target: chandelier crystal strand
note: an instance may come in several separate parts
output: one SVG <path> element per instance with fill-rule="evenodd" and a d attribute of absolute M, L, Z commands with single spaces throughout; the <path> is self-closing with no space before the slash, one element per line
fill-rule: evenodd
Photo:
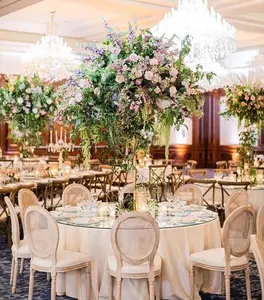
<path fill-rule="evenodd" d="M 193 70 L 199 64 L 203 66 L 205 72 L 213 72 L 217 74 L 210 85 L 206 78 L 200 83 L 202 88 L 209 90 L 214 88 L 218 88 L 222 85 L 219 79 L 226 76 L 228 72 L 221 64 L 219 60 L 222 60 L 236 50 L 235 28 L 226 21 L 222 19 L 221 15 L 215 12 L 213 8 L 208 9 L 208 4 L 206 0 L 178 0 L 178 8 L 172 8 L 171 12 L 169 13 L 152 30 L 154 34 L 170 39 L 174 36 L 174 41 L 180 46 L 181 42 L 187 35 L 191 37 L 191 49 L 186 62 Z"/>
<path fill-rule="evenodd" d="M 26 76 L 33 77 L 36 73 L 42 81 L 53 82 L 60 81 L 65 79 L 69 79 L 73 72 L 78 68 L 80 64 L 80 60 L 79 58 L 68 45 L 64 42 L 62 38 L 56 35 L 56 26 L 53 21 L 54 11 L 51 18 L 51 23 L 47 27 L 47 34 L 38 41 L 36 45 L 31 48 L 22 58 L 22 64 L 23 72 Z"/>

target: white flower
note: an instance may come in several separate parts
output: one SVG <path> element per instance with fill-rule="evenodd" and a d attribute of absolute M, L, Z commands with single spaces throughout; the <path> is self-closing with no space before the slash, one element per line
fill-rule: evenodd
<path fill-rule="evenodd" d="M 143 74 L 141 70 L 137 70 L 135 73 L 135 77 L 137 78 L 141 78 Z"/>
<path fill-rule="evenodd" d="M 76 105 L 76 101 L 75 98 L 71 98 L 68 103 L 70 104 L 68 105 Z"/>
<path fill-rule="evenodd" d="M 129 60 L 133 62 L 137 62 L 139 58 L 137 54 L 133 53 L 129 55 L 131 56 L 128 57 Z"/>
<path fill-rule="evenodd" d="M 29 114 L 29 109 L 25 107 L 23 108 L 26 114 Z"/>
<path fill-rule="evenodd" d="M 177 77 L 178 73 L 178 70 L 176 68 L 172 67 L 170 70 L 170 72 L 169 72 L 171 76 L 176 77 Z"/>
<path fill-rule="evenodd" d="M 155 91 L 156 94 L 159 94 L 161 91 L 161 89 L 157 86 L 154 91 Z"/>
<path fill-rule="evenodd" d="M 163 109 L 163 110 L 171 106 L 171 100 L 163 99 L 159 99 L 157 102 L 157 106 L 161 109 Z"/>
<path fill-rule="evenodd" d="M 48 103 L 46 104 L 50 104 L 48 105 L 52 104 L 52 99 L 48 98 L 46 102 Z"/>
<path fill-rule="evenodd" d="M 93 91 L 95 95 L 99 95 L 100 93 L 100 89 L 98 87 L 93 90 Z"/>
<path fill-rule="evenodd" d="M 177 78 L 173 77 L 169 80 L 173 83 L 177 80 L 175 79 Z"/>
<path fill-rule="evenodd" d="M 183 86 L 188 87 L 189 85 L 189 81 L 187 80 L 183 80 L 182 83 Z"/>
<path fill-rule="evenodd" d="M 23 104 L 24 100 L 24 99 L 20 97 L 18 98 L 17 99 L 17 103 L 19 104 Z"/>
<path fill-rule="evenodd" d="M 37 108 L 33 108 L 32 112 L 35 114 L 39 113 L 38 112 L 38 109 Z"/>
<path fill-rule="evenodd" d="M 151 60 L 150 58 L 150 64 L 154 66 L 154 65 L 158 65 L 158 60 L 156 58 L 152 58 Z"/>
<path fill-rule="evenodd" d="M 80 79 L 79 84 L 80 87 L 82 88 L 86 88 L 90 86 L 90 84 L 88 80 L 86 79 Z"/>
<path fill-rule="evenodd" d="M 19 86 L 20 91 L 21 90 L 25 89 L 25 84 L 23 83 L 22 82 Z"/>
<path fill-rule="evenodd" d="M 78 103 L 82 101 L 83 98 L 81 93 L 77 93 L 75 96 L 76 103 L 77 101 Z"/>
<path fill-rule="evenodd" d="M 171 88 L 170 86 L 169 93 L 170 91 L 170 96 L 172 96 L 172 97 L 176 95 L 177 91 L 176 87 L 172 86 Z"/>
<path fill-rule="evenodd" d="M 153 76 L 154 76 L 153 72 L 149 71 L 146 71 L 145 74 L 145 78 L 148 80 L 152 80 Z"/>
<path fill-rule="evenodd" d="M 125 79 L 123 75 L 117 75 L 116 77 L 116 81 L 117 83 L 121 83 L 125 81 Z"/>

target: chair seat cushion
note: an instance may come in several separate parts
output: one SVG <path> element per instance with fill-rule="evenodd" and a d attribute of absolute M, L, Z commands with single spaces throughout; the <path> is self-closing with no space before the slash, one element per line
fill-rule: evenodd
<path fill-rule="evenodd" d="M 123 274 L 148 274 L 149 272 L 149 268 L 148 263 L 146 263 L 139 265 L 131 265 L 129 264 L 124 262 L 122 267 L 121 272 Z M 117 263 L 115 255 L 111 255 L 109 256 L 108 257 L 108 267 L 111 272 L 112 273 L 116 273 L 117 269 Z M 157 253 L 154 259 L 154 273 L 158 273 L 161 269 L 162 262 L 161 258 Z"/>
<path fill-rule="evenodd" d="M 19 248 L 15 247 L 15 244 L 12 245 L 11 250 L 13 254 L 17 253 L 18 257 L 30 258 L 31 256 L 31 254 L 30 249 L 28 244 L 25 240 L 21 240 L 19 244 Z"/>
<path fill-rule="evenodd" d="M 191 254 L 190 258 L 191 262 L 205 265 L 215 267 L 220 267 L 224 268 L 225 266 L 225 253 L 224 248 L 213 248 L 215 249 L 204 250 L 206 251 L 197 252 L 193 254 Z M 230 258 L 230 264 L 231 268 L 241 266 L 247 264 L 248 260 L 245 256 L 239 257 L 235 257 L 231 255 Z"/>
<path fill-rule="evenodd" d="M 79 266 L 89 262 L 91 258 L 87 255 L 78 252 L 68 251 L 57 251 L 57 256 L 56 271 L 60 271 L 63 272 L 65 268 L 66 269 L 71 269 L 69 268 L 77 269 L 78 267 Z M 36 257 L 34 257 L 31 262 L 31 264 L 37 267 L 45 269 L 50 269 L 52 265 L 51 260 L 47 259 L 43 259 Z"/>

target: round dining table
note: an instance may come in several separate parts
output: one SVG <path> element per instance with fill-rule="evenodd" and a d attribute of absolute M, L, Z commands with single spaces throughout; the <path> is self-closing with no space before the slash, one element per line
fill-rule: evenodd
<path fill-rule="evenodd" d="M 157 253 L 162 257 L 162 299 L 176 300 L 185 300 L 189 299 L 190 292 L 189 269 L 189 260 L 190 254 L 208 249 L 221 247 L 221 236 L 219 220 L 216 214 L 207 210 L 208 217 L 191 222 L 187 222 L 168 216 L 157 219 L 160 230 L 160 241 Z M 58 249 L 81 252 L 90 256 L 92 261 L 92 269 L 91 300 L 108 299 L 108 280 L 107 259 L 108 255 L 113 254 L 111 244 L 110 233 L 114 220 L 107 217 L 96 217 L 97 219 L 91 223 L 88 219 L 81 221 L 79 217 L 66 218 L 57 218 L 60 236 Z M 56 287 L 58 295 L 65 295 L 79 299 L 86 299 L 86 276 L 85 271 L 75 271 L 64 274 L 58 274 Z M 122 300 L 145 300 L 149 298 L 147 280 L 136 280 L 124 279 L 122 286 Z M 200 272 L 196 272 L 196 285 L 205 292 L 220 293 L 221 289 L 221 274 L 214 272 L 201 270 Z M 200 299 L 197 288 L 195 292 L 195 299 Z M 126 243 L 130 243 L 129 236 Z"/>

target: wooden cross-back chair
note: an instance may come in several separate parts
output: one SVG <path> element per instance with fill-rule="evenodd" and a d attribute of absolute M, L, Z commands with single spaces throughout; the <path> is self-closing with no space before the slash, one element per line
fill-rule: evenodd
<path fill-rule="evenodd" d="M 224 207 L 225 201 L 224 202 L 225 196 L 225 195 L 230 196 L 230 189 L 228 192 L 228 187 L 231 188 L 233 187 L 239 189 L 237 188 L 243 189 L 247 191 L 250 184 L 250 182 L 248 181 L 242 182 L 238 182 L 222 181 L 218 181 L 218 183 L 221 189 L 222 203 L 221 202 L 222 207 Z"/>
<path fill-rule="evenodd" d="M 193 160 L 187 160 L 187 165 L 189 168 L 190 169 L 196 169 L 197 165 L 197 161 Z"/>
<path fill-rule="evenodd" d="M 82 183 L 90 192 L 92 189 L 92 187 L 95 182 L 95 174 L 86 174 L 84 175 L 83 176 L 83 183 Z"/>
<path fill-rule="evenodd" d="M 171 185 L 171 191 L 173 195 L 179 187 L 180 185 L 184 184 L 184 174 L 182 170 L 174 171 L 168 176 L 167 176 L 169 184 Z"/>
<path fill-rule="evenodd" d="M 212 200 L 212 203 L 214 206 L 215 202 L 215 188 L 217 181 L 215 180 L 210 180 L 196 179 L 190 178 L 189 180 L 188 178 L 188 183 L 193 184 L 199 185 L 200 184 L 207 189 L 202 193 L 203 195 L 203 200 L 206 204 L 208 207 L 210 204 L 205 198 L 205 197 L 210 191 L 212 192 L 212 196 L 210 200 Z"/>
<path fill-rule="evenodd" d="M 113 174 L 112 172 L 106 172 L 104 173 L 99 173 L 95 175 L 95 184 L 93 185 L 94 191 L 94 192 L 98 194 L 98 199 L 102 200 L 107 201 L 111 200 L 112 195 L 111 186 L 112 188 Z"/>
<path fill-rule="evenodd" d="M 0 190 L 0 225 L 3 229 L 6 236 L 6 240 L 7 240 L 9 246 L 11 247 L 11 231 L 10 216 L 9 214 L 7 205 L 4 199 L 6 196 L 9 197 L 10 201 L 14 204 L 15 200 L 15 196 L 17 191 L 17 188 L 15 187 L 1 187 Z"/>
<path fill-rule="evenodd" d="M 159 202 L 163 198 L 167 198 L 165 197 L 166 177 L 166 170 L 168 165 L 167 164 L 163 164 L 161 165 L 150 165 L 149 168 L 149 178 L 151 193 L 154 194 L 153 192 L 155 189 L 156 198 Z M 159 188 L 161 188 L 161 190 L 159 193 Z"/>
<path fill-rule="evenodd" d="M 13 167 L 13 164 L 14 160 L 12 159 L 2 159 L 4 158 L 0 159 L 0 168 L 3 167 L 4 169 L 8 169 Z"/>
<path fill-rule="evenodd" d="M 207 170 L 205 169 L 196 169 L 194 170 L 190 169 L 189 172 L 189 176 L 192 178 L 199 179 L 203 179 L 207 178 L 208 174 L 207 175 Z"/>
<path fill-rule="evenodd" d="M 52 179 L 52 190 L 53 204 L 52 208 L 55 208 L 61 205 L 62 197 L 63 192 L 66 187 L 69 183 L 69 179 L 67 178 L 59 178 L 57 179 Z"/>
<path fill-rule="evenodd" d="M 44 182 L 38 182 L 37 185 L 36 194 L 38 199 L 41 201 L 40 204 L 42 206 L 46 209 L 52 209 L 53 207 L 53 200 L 52 185 L 52 181 L 48 181 Z"/>
<path fill-rule="evenodd" d="M 126 165 L 116 164 L 117 165 L 112 165 L 113 178 L 113 182 L 112 185 L 114 186 L 118 186 L 119 190 L 127 184 L 127 179 L 128 173 L 126 169 L 127 168 Z"/>
<path fill-rule="evenodd" d="M 227 161 L 217 161 L 216 164 L 216 168 L 219 169 L 227 169 L 228 168 L 228 164 Z"/>

